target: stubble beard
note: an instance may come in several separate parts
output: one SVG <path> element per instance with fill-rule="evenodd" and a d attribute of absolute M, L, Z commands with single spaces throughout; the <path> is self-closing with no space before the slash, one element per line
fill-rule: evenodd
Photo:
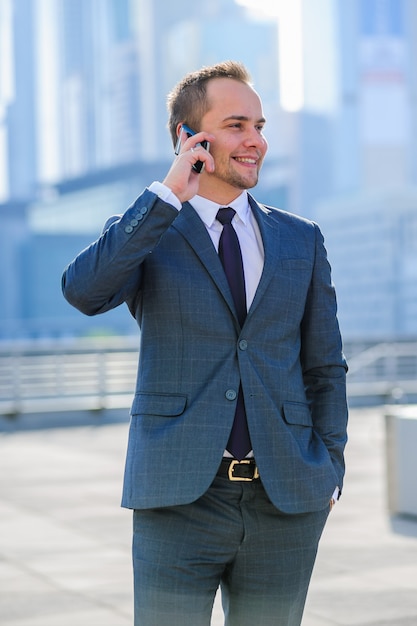
<path fill-rule="evenodd" d="M 255 177 L 246 177 L 236 172 L 233 168 L 228 165 L 227 167 L 217 167 L 213 175 L 223 182 L 228 184 L 230 186 L 243 191 L 243 190 L 250 189 L 256 186 L 259 180 L 259 176 L 260 166 L 257 167 Z"/>

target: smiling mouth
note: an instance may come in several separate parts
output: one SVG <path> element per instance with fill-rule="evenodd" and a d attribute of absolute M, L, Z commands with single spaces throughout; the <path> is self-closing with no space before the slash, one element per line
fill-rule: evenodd
<path fill-rule="evenodd" d="M 253 158 L 245 157 L 234 157 L 234 161 L 235 160 L 240 163 L 245 163 L 253 165 L 256 165 L 257 163 L 257 159 Z"/>

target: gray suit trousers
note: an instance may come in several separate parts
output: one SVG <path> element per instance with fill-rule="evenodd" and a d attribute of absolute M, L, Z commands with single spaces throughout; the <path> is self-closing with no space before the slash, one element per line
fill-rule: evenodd
<path fill-rule="evenodd" d="M 209 626 L 215 594 L 220 585 L 226 626 L 300 626 L 306 597 L 319 541 L 329 510 L 296 515 L 282 513 L 270 502 L 260 480 L 249 482 L 230 482 L 227 478 L 216 477 L 208 491 L 196 501 L 186 505 L 134 511 L 134 528 L 133 551 L 135 586 L 135 626 Z"/>

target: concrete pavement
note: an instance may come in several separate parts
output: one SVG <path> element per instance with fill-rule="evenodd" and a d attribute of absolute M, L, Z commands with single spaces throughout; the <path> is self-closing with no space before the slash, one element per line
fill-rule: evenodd
<path fill-rule="evenodd" d="M 95 417 L 91 414 L 78 414 L 72 421 L 68 415 L 24 416 L 13 423 L 0 417 L 0 626 L 132 626 L 132 578 L 130 557 L 131 513 L 119 507 L 127 431 L 124 410 L 119 415 Z M 383 407 L 351 410 L 350 439 L 347 451 L 347 474 L 344 495 L 331 514 L 322 539 L 305 612 L 303 626 L 417 626 L 417 519 L 390 518 L 386 509 Z M 217 600 L 211 626 L 221 626 L 223 622 L 220 605 Z M 27 429 L 31 423 L 36 429 Z"/>

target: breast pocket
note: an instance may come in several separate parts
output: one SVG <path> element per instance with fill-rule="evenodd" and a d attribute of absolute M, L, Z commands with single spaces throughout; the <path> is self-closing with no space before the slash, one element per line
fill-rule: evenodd
<path fill-rule="evenodd" d="M 298 258 L 291 259 L 290 257 L 286 259 L 281 259 L 280 263 L 282 268 L 286 269 L 297 270 L 307 270 L 307 271 L 311 270 L 311 263 L 308 259 Z"/>

